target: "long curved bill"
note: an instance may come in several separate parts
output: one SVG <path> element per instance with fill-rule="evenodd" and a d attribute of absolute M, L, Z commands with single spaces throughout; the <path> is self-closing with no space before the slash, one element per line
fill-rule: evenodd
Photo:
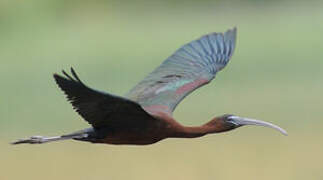
<path fill-rule="evenodd" d="M 287 135 L 288 135 L 286 131 L 280 127 L 271 123 L 259 120 L 252 119 L 246 118 L 235 116 L 231 116 L 230 119 L 232 119 L 232 122 L 238 125 L 242 125 L 240 126 L 247 125 L 254 125 L 267 127 L 275 129 L 282 133 L 282 134 Z"/>

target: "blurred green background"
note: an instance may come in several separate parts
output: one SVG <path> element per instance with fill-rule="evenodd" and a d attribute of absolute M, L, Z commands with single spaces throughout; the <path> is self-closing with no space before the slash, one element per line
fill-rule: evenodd
<path fill-rule="evenodd" d="M 0 0 L 0 80 L 1 84 L 0 109 L 0 180 L 19 180 L 23 179 L 42 180 L 90 180 L 114 179 L 155 180 L 171 179 L 186 180 L 229 180 L 233 179 L 260 180 L 282 179 L 289 180 L 323 180 L 323 133 L 322 129 L 323 87 L 323 43 L 322 39 L 323 25 L 323 1 L 296 1 L 290 0 L 278 1 L 251 0 L 221 1 L 99 1 L 53 0 Z M 177 120 L 186 125 L 199 125 L 218 115 L 228 113 L 270 121 L 286 129 L 290 135 L 286 137 L 270 129 L 259 127 L 245 127 L 228 133 L 212 135 L 197 139 L 171 139 L 149 146 L 128 146 L 96 145 L 74 141 L 37 145 L 12 146 L 7 143 L 18 138 L 34 135 L 57 135 L 81 129 L 89 126 L 72 109 L 52 79 L 52 73 L 74 67 L 81 77 L 89 86 L 115 94 L 122 95 L 178 48 L 185 43 L 211 32 L 222 32 L 235 26 L 238 28 L 238 39 L 235 53 L 229 65 L 217 75 L 216 80 L 187 97 L 176 110 L 174 115 Z"/>

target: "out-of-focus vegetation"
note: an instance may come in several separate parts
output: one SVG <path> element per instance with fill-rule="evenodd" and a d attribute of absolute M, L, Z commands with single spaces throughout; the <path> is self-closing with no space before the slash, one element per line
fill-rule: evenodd
<path fill-rule="evenodd" d="M 0 180 L 27 179 L 66 179 L 70 180 L 105 179 L 211 179 L 283 179 L 298 180 L 323 178 L 322 166 L 323 156 L 322 130 L 323 86 L 323 44 L 322 40 L 323 24 L 322 1 L 199 1 L 199 3 L 191 1 L 128 1 L 124 2 L 106 1 L 51 1 L 47 0 L 11 1 L 0 0 L 0 80 L 1 84 L 0 109 Z M 234 26 L 238 28 L 237 48 L 231 62 L 216 78 L 214 82 L 188 96 L 178 107 L 174 115 L 182 123 L 188 125 L 199 125 L 220 114 L 229 113 L 266 120 L 281 125 L 289 132 L 289 136 L 285 137 L 272 130 L 259 127 L 246 127 L 224 134 L 212 135 L 198 139 L 181 140 L 177 139 L 166 140 L 154 145 L 142 147 L 98 145 L 75 142 L 67 142 L 30 146 L 11 146 L 7 143 L 17 138 L 36 134 L 47 135 L 57 135 L 84 128 L 88 126 L 72 109 L 50 75 L 73 66 L 85 83 L 92 87 L 122 96 L 142 78 L 184 43 L 188 42 L 206 33 L 225 30 Z"/>

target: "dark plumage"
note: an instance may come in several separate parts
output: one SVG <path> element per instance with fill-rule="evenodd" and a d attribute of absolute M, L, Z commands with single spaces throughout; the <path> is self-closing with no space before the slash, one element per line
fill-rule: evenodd
<path fill-rule="evenodd" d="M 34 136 L 28 139 L 18 140 L 12 144 L 30 143 L 31 144 L 48 142 L 60 140 L 71 139 L 96 143 L 119 144 L 134 144 L 141 145 L 154 143 L 166 138 L 176 137 L 179 138 L 190 138 L 199 137 L 211 133 L 218 133 L 228 131 L 244 125 L 258 125 L 274 128 L 286 134 L 284 130 L 272 124 L 266 122 L 244 118 L 232 115 L 225 115 L 214 118 L 209 122 L 201 126 L 195 127 L 186 127 L 180 124 L 172 117 L 172 113 L 182 99 L 196 89 L 212 81 L 218 72 L 226 66 L 230 59 L 234 51 L 236 39 L 236 30 L 235 28 L 224 33 L 213 33 L 204 36 L 183 46 L 167 59 L 157 68 L 127 93 L 125 97 L 117 96 L 92 89 L 85 85 L 80 79 L 72 67 L 70 75 L 63 70 L 64 77 L 58 74 L 54 74 L 55 81 L 61 89 L 66 94 L 67 98 L 81 117 L 93 127 L 62 136 L 50 137 Z"/>
<path fill-rule="evenodd" d="M 78 77 L 72 67 L 71 69 L 74 79 L 71 77 L 64 71 L 63 72 L 66 76 L 66 78 L 56 74 L 53 75 L 58 85 L 65 93 L 69 101 L 70 101 L 74 108 L 83 118 L 85 120 L 95 128 L 112 125 L 121 126 L 125 126 L 132 123 L 134 124 L 133 117 L 148 119 L 147 117 L 151 117 L 147 112 L 143 110 L 141 106 L 137 103 L 125 98 L 94 90 L 86 86 Z M 122 121 L 118 120 L 123 117 Z"/>

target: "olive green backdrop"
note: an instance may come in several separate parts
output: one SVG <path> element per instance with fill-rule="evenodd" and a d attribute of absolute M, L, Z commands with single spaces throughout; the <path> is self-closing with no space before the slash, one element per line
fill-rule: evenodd
<path fill-rule="evenodd" d="M 138 180 L 162 180 L 167 179 L 190 180 L 263 180 L 282 179 L 286 180 L 323 179 L 323 133 L 322 129 L 323 121 L 323 22 L 322 1 L 203 1 L 96 1 L 30 0 L 26 1 L 12 0 L 0 0 L 0 180 L 58 180 L 102 180 L 106 179 L 117 180 L 131 179 Z M 126 146 L 96 145 L 79 142 L 61 142 L 42 145 L 33 145 L 12 146 L 7 143 L 18 138 L 34 135 L 57 135 L 81 129 L 88 126 L 73 110 L 53 81 L 52 74 L 73 66 L 85 83 L 94 88 L 116 94 L 123 95 L 142 78 L 178 48 L 182 45 L 207 33 L 224 31 L 235 26 L 239 29 L 236 50 L 232 59 L 226 68 L 217 75 L 215 81 L 191 94 L 177 108 L 174 115 L 177 120 L 186 125 L 199 125 L 209 120 L 214 116 L 228 113 L 270 121 L 286 129 L 290 135 L 286 137 L 271 129 L 259 127 L 244 127 L 224 134 L 212 135 L 197 139 L 170 139 L 151 146 Z"/>

